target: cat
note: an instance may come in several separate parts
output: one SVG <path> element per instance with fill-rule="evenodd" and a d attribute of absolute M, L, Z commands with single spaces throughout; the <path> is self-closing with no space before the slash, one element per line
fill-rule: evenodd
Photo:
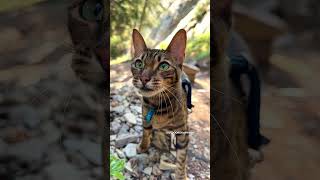
<path fill-rule="evenodd" d="M 185 75 L 182 68 L 185 55 L 186 43 L 187 39 L 185 30 L 181 29 L 174 36 L 166 50 L 151 49 L 147 48 L 144 40 L 138 30 L 134 29 L 132 35 L 134 51 L 134 57 L 131 64 L 131 69 L 133 77 L 132 82 L 134 86 L 142 96 L 143 134 L 142 139 L 137 148 L 137 153 L 142 153 L 147 151 L 151 144 L 162 150 L 170 151 L 171 139 L 170 133 L 174 132 L 185 132 L 187 133 L 176 134 L 176 160 L 175 179 L 186 179 L 187 148 L 189 143 L 188 124 L 188 111 L 186 101 L 186 94 L 183 89 L 181 83 L 181 77 Z"/>
<path fill-rule="evenodd" d="M 101 150 L 101 156 L 103 167 L 103 179 L 109 179 L 108 159 L 108 143 L 109 136 L 108 132 L 109 128 L 109 124 L 106 120 L 106 116 L 108 108 L 104 107 L 109 107 L 106 94 L 107 87 L 109 84 L 107 81 L 108 74 L 106 70 L 107 68 L 107 62 L 109 58 L 109 49 L 107 41 L 109 40 L 109 29 L 107 29 L 109 23 L 107 3 L 110 2 L 103 0 L 73 0 L 68 7 L 68 29 L 71 37 L 73 49 L 72 62 L 71 67 L 77 77 L 90 87 L 94 89 L 98 98 L 100 106 L 97 109 L 97 116 L 96 118 L 98 122 L 102 136 Z"/>
<path fill-rule="evenodd" d="M 251 127 L 249 116 L 253 115 L 250 108 L 252 104 L 259 109 L 260 104 L 260 101 L 251 101 L 250 96 L 244 96 L 244 91 L 240 88 L 246 88 L 246 84 L 237 84 L 231 79 L 232 65 L 230 57 L 237 55 L 243 56 L 247 61 L 249 69 L 255 70 L 254 62 L 250 54 L 249 49 L 239 34 L 232 30 L 232 0 L 214 0 L 210 2 L 213 9 L 211 16 L 211 39 L 210 44 L 212 52 L 210 66 L 211 71 L 210 76 L 211 84 L 211 112 L 212 116 L 211 121 L 211 128 L 212 132 L 211 141 L 211 147 L 213 168 L 212 175 L 213 179 L 226 180 L 248 180 L 250 175 L 250 170 L 257 161 L 261 161 L 263 155 L 259 150 L 261 142 L 249 142 L 253 138 L 264 138 L 259 131 L 259 127 Z M 259 123 L 259 117 L 255 116 L 254 123 Z M 259 133 L 253 136 L 251 132 Z M 252 164 L 252 158 L 257 160 Z M 255 109 L 255 112 L 259 113 L 259 110 Z"/>

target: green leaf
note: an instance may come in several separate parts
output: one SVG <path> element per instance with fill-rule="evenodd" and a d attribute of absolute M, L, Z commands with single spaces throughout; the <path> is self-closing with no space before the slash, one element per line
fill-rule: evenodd
<path fill-rule="evenodd" d="M 123 174 L 124 169 L 125 165 L 125 161 L 122 159 L 120 159 L 113 155 L 110 155 L 110 175 L 115 178 L 120 180 L 124 180 L 125 178 Z"/>

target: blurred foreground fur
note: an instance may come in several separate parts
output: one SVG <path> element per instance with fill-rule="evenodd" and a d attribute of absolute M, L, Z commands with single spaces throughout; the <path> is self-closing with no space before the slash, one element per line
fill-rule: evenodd
<path fill-rule="evenodd" d="M 241 100 L 241 96 L 238 90 L 231 82 L 229 76 L 230 62 L 226 54 L 226 49 L 229 41 L 232 21 L 231 8 L 232 4 L 231 0 L 214 0 L 210 2 L 213 10 L 211 17 L 211 34 L 212 38 L 210 43 L 212 55 L 210 67 L 211 69 L 210 77 L 212 85 L 211 93 L 211 114 L 212 130 L 213 134 L 210 141 L 213 145 L 211 149 L 213 166 L 213 174 L 210 176 L 218 180 L 244 180 L 249 178 L 249 158 L 247 140 L 247 119 L 245 102 Z"/>
<path fill-rule="evenodd" d="M 108 102 L 105 93 L 107 85 L 106 76 L 106 61 L 109 57 L 109 49 L 107 46 L 107 38 L 109 35 L 107 28 L 109 21 L 107 3 L 110 3 L 106 0 L 75 0 L 68 6 L 68 28 L 71 36 L 73 49 L 72 68 L 76 75 L 84 82 L 96 90 L 97 94 L 101 97 L 99 102 L 101 105 L 96 116 L 102 136 L 102 152 L 101 156 L 102 158 L 104 179 L 107 179 L 108 170 L 107 167 L 107 160 L 108 156 L 107 151 L 109 147 L 107 147 L 108 134 L 109 124 L 106 120 L 105 114 L 109 114 L 104 107 L 108 107 Z"/>

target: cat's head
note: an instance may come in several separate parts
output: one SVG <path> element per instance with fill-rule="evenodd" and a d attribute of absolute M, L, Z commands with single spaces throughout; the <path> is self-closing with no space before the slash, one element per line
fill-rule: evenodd
<path fill-rule="evenodd" d="M 182 66 L 185 56 L 186 41 L 187 39 L 186 35 L 186 31 L 182 29 L 177 32 L 171 41 L 169 45 L 166 50 L 148 49 L 143 38 L 139 32 L 135 28 L 132 34 L 134 50 L 134 57 L 131 65 L 131 69 L 133 76 L 133 84 L 139 91 L 142 96 L 147 97 L 151 97 L 157 95 L 162 92 L 166 90 L 167 88 L 175 86 L 180 80 L 180 75 L 182 71 Z"/>
<path fill-rule="evenodd" d="M 214 0 L 210 3 L 213 8 L 213 12 L 211 15 L 211 31 L 213 39 L 213 40 L 210 45 L 213 53 L 212 52 L 212 57 L 215 61 L 215 59 L 219 59 L 223 55 L 225 50 L 227 46 L 229 36 L 232 23 L 232 0 Z"/>
<path fill-rule="evenodd" d="M 85 51 L 89 51 L 96 55 L 101 64 L 105 65 L 106 61 L 109 57 L 109 50 L 108 43 L 106 43 L 109 36 L 109 32 L 106 26 L 109 24 L 108 9 L 105 0 L 73 0 L 68 7 L 68 28 L 70 33 L 73 46 L 75 50 L 81 54 L 86 54 L 90 53 Z"/>

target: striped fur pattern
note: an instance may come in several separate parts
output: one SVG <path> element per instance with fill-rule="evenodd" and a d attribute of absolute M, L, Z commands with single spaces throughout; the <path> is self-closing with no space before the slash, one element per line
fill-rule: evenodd
<path fill-rule="evenodd" d="M 210 141 L 211 147 L 211 160 L 214 165 L 211 178 L 217 180 L 249 180 L 248 173 L 249 173 L 248 164 L 249 162 L 247 148 L 247 118 L 245 102 L 242 98 L 241 94 L 231 81 L 229 77 L 230 64 L 226 52 L 229 41 L 232 21 L 231 10 L 232 0 L 213 0 L 210 7 L 214 7 L 211 19 L 211 50 L 212 54 L 210 66 L 211 71 L 210 75 L 211 87 L 212 90 L 210 95 L 211 103 L 210 113 L 212 114 L 211 123 L 211 131 L 212 133 Z"/>
<path fill-rule="evenodd" d="M 144 40 L 137 30 L 133 30 L 133 40 L 135 51 L 135 56 L 132 61 L 131 69 L 133 76 L 133 84 L 139 91 L 143 97 L 142 110 L 143 117 L 145 118 L 150 108 L 154 108 L 155 112 L 150 123 L 143 119 L 143 136 L 140 144 L 137 150 L 140 153 L 146 152 L 151 144 L 162 150 L 168 151 L 171 150 L 171 133 L 173 132 L 188 132 L 187 118 L 188 114 L 186 103 L 186 95 L 183 89 L 182 89 L 180 77 L 183 75 L 182 66 L 186 41 L 186 33 L 184 30 L 180 30 L 175 36 L 171 42 L 167 50 L 148 49 L 145 45 Z M 189 139 L 189 135 L 185 133 L 176 134 L 176 144 L 175 149 L 177 152 L 175 175 L 176 179 L 186 179 L 187 150 Z"/>

